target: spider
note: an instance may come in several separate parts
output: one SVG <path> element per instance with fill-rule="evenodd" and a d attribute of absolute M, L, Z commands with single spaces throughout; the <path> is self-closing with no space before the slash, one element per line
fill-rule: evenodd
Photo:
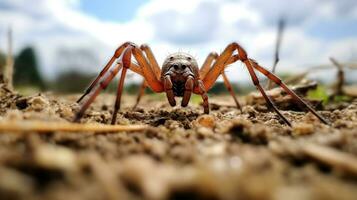
<path fill-rule="evenodd" d="M 289 121 L 275 106 L 270 98 L 266 93 L 261 85 L 255 72 L 256 70 L 264 75 L 278 85 L 296 100 L 295 101 L 304 106 L 320 120 L 327 125 L 329 123 L 309 105 L 283 83 L 281 79 L 258 64 L 255 60 L 248 58 L 246 51 L 236 42 L 230 43 L 220 55 L 214 52 L 210 53 L 200 69 L 195 59 L 189 54 L 180 52 L 171 54 L 166 58 L 161 70 L 156 60 L 153 53 L 148 45 L 143 45 L 139 46 L 131 42 L 126 42 L 118 47 L 109 61 L 99 74 L 85 91 L 83 95 L 77 100 L 78 104 L 87 94 L 89 96 L 82 105 L 75 117 L 74 121 L 78 122 L 86 110 L 98 95 L 101 90 L 105 89 L 117 73 L 121 70 L 121 74 L 117 90 L 117 94 L 112 117 L 111 124 L 115 124 L 118 110 L 120 109 L 120 105 L 124 82 L 128 68 L 145 78 L 140 90 L 136 105 L 139 101 L 147 86 L 156 93 L 165 92 L 170 105 L 175 107 L 176 103 L 175 97 L 182 97 L 181 107 L 184 107 L 188 105 L 192 93 L 201 95 L 203 102 L 204 113 L 209 114 L 209 107 L 207 91 L 211 89 L 219 76 L 222 75 L 225 85 L 233 97 L 237 107 L 241 109 L 241 107 L 235 96 L 230 83 L 224 71 L 227 66 L 239 60 L 244 63 L 248 70 L 253 83 L 265 99 L 268 106 L 272 108 L 282 119 L 287 125 L 292 126 Z M 116 59 L 118 63 L 113 67 L 111 67 Z M 133 62 L 132 56 L 136 62 Z"/>

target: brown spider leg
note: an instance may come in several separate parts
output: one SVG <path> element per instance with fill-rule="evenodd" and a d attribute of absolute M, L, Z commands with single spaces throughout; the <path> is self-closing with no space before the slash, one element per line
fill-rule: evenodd
<path fill-rule="evenodd" d="M 157 61 L 155 58 L 155 57 L 151 49 L 148 45 L 144 44 L 142 45 L 141 45 L 140 49 L 145 53 L 148 60 L 157 79 L 160 79 L 161 75 L 161 70 Z"/>
<path fill-rule="evenodd" d="M 243 62 L 247 67 L 250 75 L 252 79 L 253 83 L 261 93 L 269 107 L 273 108 L 273 109 L 284 121 L 287 125 L 291 126 L 291 124 L 286 117 L 282 115 L 282 114 L 276 107 L 273 103 L 269 96 L 266 94 L 264 90 L 261 86 L 259 82 L 259 80 L 254 70 L 250 61 L 251 60 L 245 59 Z"/>
<path fill-rule="evenodd" d="M 132 109 L 135 109 L 139 103 L 141 99 L 141 98 L 145 92 L 145 90 L 147 86 L 145 80 L 144 80 L 141 85 L 139 91 L 139 93 L 136 99 L 136 102 Z"/>
<path fill-rule="evenodd" d="M 140 67 L 141 65 L 142 75 L 143 75 L 148 86 L 151 89 L 155 92 L 157 93 L 165 91 L 164 90 L 164 86 L 163 84 L 158 77 L 157 78 L 150 64 L 145 57 L 142 50 L 139 48 L 135 46 L 134 45 L 132 52 L 133 55 L 137 61 L 139 65 Z"/>
<path fill-rule="evenodd" d="M 194 78 L 192 76 L 188 76 L 188 77 L 185 84 L 185 89 L 183 97 L 181 104 L 182 107 L 186 107 L 188 104 L 193 90 L 194 82 Z"/>
<path fill-rule="evenodd" d="M 124 51 L 120 61 L 121 62 L 123 66 L 120 79 L 118 84 L 116 100 L 115 103 L 112 117 L 111 124 L 115 124 L 117 116 L 117 113 L 120 108 L 121 104 L 121 99 L 123 88 L 124 82 L 126 75 L 127 70 L 130 68 L 131 62 L 132 51 L 133 47 L 132 46 L 128 46 Z"/>
<path fill-rule="evenodd" d="M 81 107 L 79 113 L 78 111 L 74 119 L 74 122 L 78 122 L 91 103 L 93 102 L 96 97 L 97 97 L 101 90 L 103 90 L 108 86 L 110 82 L 119 71 L 121 69 L 122 65 L 123 64 L 118 63 L 118 64 L 114 66 L 110 71 L 109 69 L 109 73 L 107 73 L 100 79 L 99 84 L 95 85 L 90 91 L 88 94 L 89 94 L 89 99 L 83 103 L 83 104 Z"/>
<path fill-rule="evenodd" d="M 197 94 L 201 95 L 203 102 L 204 112 L 205 114 L 209 114 L 209 105 L 207 93 L 203 82 L 202 80 L 198 80 L 197 83 L 197 87 L 195 88 L 198 88 L 197 91 L 194 91 L 195 94 Z"/>
<path fill-rule="evenodd" d="M 219 55 L 215 52 L 211 52 L 207 57 L 202 66 L 199 73 L 201 78 L 204 78 L 210 69 L 212 65 L 213 61 L 215 61 L 218 56 Z"/>
<path fill-rule="evenodd" d="M 206 75 L 210 69 L 211 66 L 214 60 L 215 62 L 216 58 L 217 60 L 218 54 L 214 52 L 211 52 L 206 59 L 200 70 L 200 77 L 203 79 Z M 224 71 L 221 72 L 224 82 L 225 86 L 232 96 L 237 108 L 241 111 L 242 111 L 241 105 L 237 99 L 233 89 Z M 237 55 L 234 55 L 226 62 L 227 66 L 232 63 L 239 59 Z"/>
<path fill-rule="evenodd" d="M 324 123 L 327 124 L 329 124 L 329 122 L 325 119 L 318 113 L 308 104 L 302 99 L 294 92 L 287 87 L 285 83 L 281 81 L 281 79 L 274 74 L 270 72 L 251 59 L 249 59 L 252 64 L 253 62 L 253 67 L 263 74 L 268 78 L 274 82 L 278 85 L 286 92 L 291 96 L 299 103 L 307 107 L 308 110 L 312 113 L 320 120 Z"/>
<path fill-rule="evenodd" d="M 169 103 L 171 106 L 175 106 L 176 104 L 176 102 L 174 97 L 173 88 L 172 90 L 173 85 L 171 80 L 170 75 L 165 75 L 164 80 L 164 89 L 166 93 Z"/>
<path fill-rule="evenodd" d="M 239 44 L 235 43 L 230 43 L 223 52 L 217 59 L 217 60 L 204 79 L 203 82 L 205 85 L 206 90 L 210 89 L 211 88 L 218 77 L 222 72 L 228 63 L 232 62 L 232 63 L 237 60 L 241 60 L 247 67 L 252 79 L 254 84 L 257 88 L 262 94 L 266 101 L 269 106 L 273 108 L 276 113 L 290 126 L 291 126 L 290 122 L 286 119 L 274 105 L 261 86 L 252 66 L 250 62 L 247 57 L 247 55 L 245 51 Z M 237 50 L 239 54 L 232 56 L 232 55 L 235 50 Z"/>
<path fill-rule="evenodd" d="M 126 42 L 118 47 L 115 52 L 113 56 L 112 57 L 101 71 L 99 74 L 85 91 L 83 95 L 77 100 L 77 103 L 79 103 L 84 97 L 90 93 L 93 88 L 104 74 L 105 74 L 116 59 L 119 58 L 119 57 L 124 49 L 130 44 L 130 42 Z"/>
<path fill-rule="evenodd" d="M 140 46 L 140 48 L 145 54 L 152 69 L 155 74 L 157 79 L 160 79 L 161 75 L 161 70 L 155 57 L 151 49 L 148 45 L 144 44 Z M 132 109 L 134 109 L 136 108 L 145 92 L 146 86 L 147 88 L 147 83 L 145 83 L 145 80 L 144 80 L 141 85 L 140 90 L 139 88 L 139 93 L 137 97 L 136 102 Z"/>
<path fill-rule="evenodd" d="M 231 85 L 229 80 L 224 71 L 222 71 L 222 74 L 221 72 L 224 82 L 224 83 L 227 89 L 230 93 L 233 98 L 237 108 L 242 112 L 242 108 L 238 100 L 235 95 L 233 88 Z"/>

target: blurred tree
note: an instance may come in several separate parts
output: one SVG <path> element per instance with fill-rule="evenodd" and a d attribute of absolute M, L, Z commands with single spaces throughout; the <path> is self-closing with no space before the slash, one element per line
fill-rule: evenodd
<path fill-rule="evenodd" d="M 34 49 L 31 47 L 25 47 L 19 54 L 15 59 L 14 70 L 14 85 L 17 86 L 32 86 L 37 87 L 42 90 L 45 89 L 45 85 L 43 80 L 39 72 L 38 67 L 37 58 Z"/>
<path fill-rule="evenodd" d="M 51 88 L 55 91 L 63 93 L 76 93 L 84 91 L 86 88 L 91 82 L 94 76 L 90 75 L 88 75 L 75 71 L 70 71 L 68 72 L 64 72 L 59 75 L 56 79 Z"/>

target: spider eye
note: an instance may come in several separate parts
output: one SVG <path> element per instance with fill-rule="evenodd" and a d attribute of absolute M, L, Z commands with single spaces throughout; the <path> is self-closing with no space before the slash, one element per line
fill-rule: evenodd
<path fill-rule="evenodd" d="M 172 60 L 175 58 L 172 56 L 170 56 L 169 59 Z"/>
<path fill-rule="evenodd" d="M 179 66 L 176 64 L 175 64 L 171 67 L 174 67 L 175 70 L 178 70 Z"/>
<path fill-rule="evenodd" d="M 187 59 L 187 60 L 191 61 L 192 59 L 192 58 L 188 56 Z"/>
<path fill-rule="evenodd" d="M 184 70 L 187 66 L 186 65 L 182 65 L 182 69 Z"/>

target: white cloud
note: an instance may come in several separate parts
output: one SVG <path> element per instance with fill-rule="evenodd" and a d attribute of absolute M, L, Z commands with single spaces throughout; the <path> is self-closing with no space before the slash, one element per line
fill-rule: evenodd
<path fill-rule="evenodd" d="M 347 53 L 353 49 L 357 49 L 357 37 L 343 38 L 336 38 L 328 42 L 318 37 L 310 35 L 305 31 L 306 27 L 317 26 L 319 20 L 331 18 L 357 19 L 357 7 L 353 0 L 346 0 L 338 2 L 330 0 L 310 0 L 294 1 L 272 0 L 268 1 L 248 0 L 237 1 L 231 0 L 183 0 L 179 1 L 151 0 L 140 7 L 132 20 L 122 23 L 105 21 L 82 12 L 78 8 L 81 1 L 77 0 L 3 0 L 0 5 L 0 33 L 4 33 L 4 28 L 10 23 L 14 30 L 17 51 L 25 45 L 32 44 L 36 47 L 41 57 L 42 71 L 52 77 L 55 73 L 65 69 L 58 69 L 58 49 L 65 48 L 91 49 L 98 57 L 102 66 L 112 54 L 114 49 L 121 43 L 128 40 L 138 43 L 146 43 L 150 44 L 160 64 L 169 52 L 180 51 L 188 51 L 198 58 L 199 63 L 202 63 L 206 55 L 211 51 L 221 52 L 229 42 L 236 41 L 240 42 L 252 58 L 257 60 L 269 69 L 273 59 L 276 31 L 275 23 L 280 16 L 286 16 L 288 20 L 288 28 L 284 34 L 281 52 L 281 61 L 278 68 L 279 71 L 290 71 L 301 70 L 301 67 L 328 61 L 328 56 L 335 56 L 341 60 L 348 59 Z M 229 68 L 231 80 L 249 79 L 247 72 L 243 70 L 241 64 Z M 100 66 L 96 62 L 91 65 L 86 62 L 85 71 L 99 71 Z M 5 49 L 3 45 L 2 38 L 0 47 Z"/>

